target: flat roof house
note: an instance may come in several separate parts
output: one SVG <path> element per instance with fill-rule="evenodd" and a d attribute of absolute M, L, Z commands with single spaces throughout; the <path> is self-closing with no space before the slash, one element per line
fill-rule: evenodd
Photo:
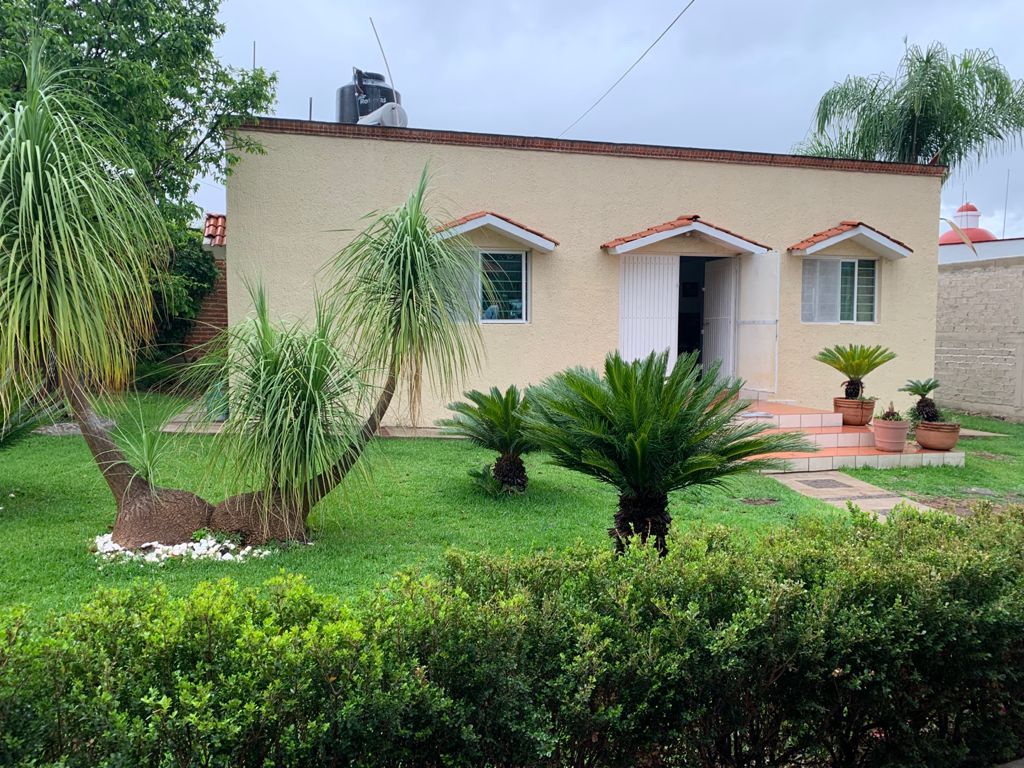
<path fill-rule="evenodd" d="M 929 377 L 934 366 L 940 167 L 754 153 L 315 122 L 266 118 L 244 129 L 267 148 L 266 154 L 244 156 L 226 184 L 231 236 L 227 268 L 230 321 L 238 321 L 251 309 L 244 279 L 261 278 L 279 314 L 309 316 L 319 268 L 364 226 L 366 213 L 402 204 L 429 162 L 435 214 L 448 223 L 442 232 L 463 235 L 480 251 L 483 267 L 497 276 L 495 296 L 480 308 L 485 357 L 481 370 L 461 388 L 532 384 L 569 365 L 599 366 L 607 352 L 617 348 L 632 358 L 665 348 L 673 355 L 699 349 L 705 363 L 716 360 L 763 396 L 828 409 L 840 391 L 836 373 L 811 359 L 820 348 L 837 343 L 886 344 L 899 356 L 870 377 L 868 393 L 888 401 L 907 378 Z M 444 415 L 447 394 L 424 392 L 421 425 Z M 408 423 L 408 410 L 401 403 L 389 413 L 392 424 Z"/>

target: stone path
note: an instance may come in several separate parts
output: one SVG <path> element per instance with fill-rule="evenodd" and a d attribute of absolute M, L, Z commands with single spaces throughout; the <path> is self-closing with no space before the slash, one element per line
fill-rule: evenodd
<path fill-rule="evenodd" d="M 805 496 L 819 500 L 844 510 L 848 502 L 852 502 L 862 509 L 875 513 L 884 519 L 898 503 L 905 503 L 923 510 L 932 508 L 857 479 L 838 471 L 783 473 L 770 475 L 776 480 L 791 489 Z"/>

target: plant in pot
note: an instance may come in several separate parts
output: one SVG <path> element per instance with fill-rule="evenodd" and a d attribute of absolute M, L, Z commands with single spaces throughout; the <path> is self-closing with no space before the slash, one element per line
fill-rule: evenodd
<path fill-rule="evenodd" d="M 916 442 L 924 449 L 949 451 L 958 443 L 961 425 L 947 419 L 930 396 L 939 386 L 939 382 L 933 378 L 922 380 L 910 380 L 899 390 L 918 397 L 918 401 L 911 409 L 910 414 L 914 429 Z"/>
<path fill-rule="evenodd" d="M 843 383 L 844 397 L 833 398 L 834 411 L 843 415 L 843 424 L 850 426 L 863 426 L 870 422 L 874 411 L 875 398 L 864 398 L 864 378 L 873 371 L 896 356 L 890 349 L 879 345 L 871 346 L 853 344 L 851 345 L 837 345 L 823 349 L 814 359 L 828 365 L 847 377 Z"/>
<path fill-rule="evenodd" d="M 891 401 L 888 409 L 877 415 L 873 421 L 875 445 L 878 450 L 893 452 L 901 452 L 905 450 L 907 436 L 910 424 L 894 406 Z"/>

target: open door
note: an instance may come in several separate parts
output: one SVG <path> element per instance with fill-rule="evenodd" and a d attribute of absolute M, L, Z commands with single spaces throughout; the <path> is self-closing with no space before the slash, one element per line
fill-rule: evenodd
<path fill-rule="evenodd" d="M 679 291 L 679 257 L 658 255 L 629 255 L 621 256 L 620 303 L 620 330 L 619 351 L 623 358 L 631 361 L 645 357 L 653 351 L 669 351 L 669 367 L 674 365 L 677 355 Z"/>
<path fill-rule="evenodd" d="M 705 262 L 705 277 L 702 361 L 705 372 L 716 361 L 721 361 L 720 374 L 728 376 L 735 376 L 735 346 L 737 267 L 738 260 L 734 258 L 721 258 Z"/>

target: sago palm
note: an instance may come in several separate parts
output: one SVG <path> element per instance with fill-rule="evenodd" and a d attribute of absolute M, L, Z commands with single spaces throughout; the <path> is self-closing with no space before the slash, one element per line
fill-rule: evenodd
<path fill-rule="evenodd" d="M 135 351 L 151 332 L 152 286 L 168 253 L 168 240 L 157 208 L 131 166 L 104 113 L 74 88 L 73 73 L 48 70 L 39 44 L 33 44 L 24 68 L 25 87 L 21 99 L 0 114 L 0 371 L 11 372 L 18 387 L 46 378 L 57 382 L 118 505 L 117 536 L 129 519 L 202 519 L 209 505 L 190 494 L 150 488 L 129 463 L 90 405 L 90 391 L 119 388 L 130 382 Z"/>
<path fill-rule="evenodd" d="M 940 385 L 937 379 L 929 378 L 924 380 L 909 380 L 899 391 L 906 392 L 918 398 L 911 410 L 914 421 L 937 422 L 942 421 L 942 414 L 931 395 Z"/>
<path fill-rule="evenodd" d="M 619 552 L 637 535 L 644 543 L 650 538 L 663 554 L 671 521 L 668 493 L 682 488 L 720 484 L 730 476 L 778 466 L 779 462 L 765 454 L 810 449 L 799 434 L 766 432 L 763 425 L 737 418 L 747 405 L 738 399 L 742 381 L 720 377 L 716 365 L 704 374 L 696 354 L 680 356 L 670 371 L 667 354 L 652 354 L 644 359 L 629 363 L 613 352 L 605 360 L 603 373 L 578 367 L 557 374 L 530 390 L 530 407 L 525 417 L 540 448 L 549 452 L 556 464 L 594 477 L 619 491 L 619 504 L 610 533 Z"/>
<path fill-rule="evenodd" d="M 526 428 L 524 421 L 527 403 L 516 386 L 512 385 L 504 392 L 493 386 L 488 393 L 473 390 L 463 393 L 467 401 L 451 403 L 448 407 L 455 416 L 439 421 L 443 433 L 467 438 L 476 445 L 497 452 L 498 456 L 489 470 L 503 492 L 522 493 L 527 489 L 528 478 L 522 456 L 536 448 Z"/>
<path fill-rule="evenodd" d="M 862 398 L 864 391 L 864 378 L 883 364 L 892 360 L 896 357 L 895 353 L 880 345 L 869 346 L 853 344 L 851 345 L 837 345 L 824 349 L 816 355 L 814 359 L 831 367 L 848 378 L 843 382 L 845 397 L 851 399 Z"/>
<path fill-rule="evenodd" d="M 925 48 L 908 46 L 895 75 L 852 76 L 832 87 L 822 97 L 816 110 L 814 134 L 796 149 L 806 154 L 916 163 L 939 163 L 954 169 L 973 160 L 984 158 L 990 151 L 1014 147 L 1024 131 L 1024 83 L 1012 79 L 991 50 L 967 50 L 958 57 L 936 42 Z"/>

